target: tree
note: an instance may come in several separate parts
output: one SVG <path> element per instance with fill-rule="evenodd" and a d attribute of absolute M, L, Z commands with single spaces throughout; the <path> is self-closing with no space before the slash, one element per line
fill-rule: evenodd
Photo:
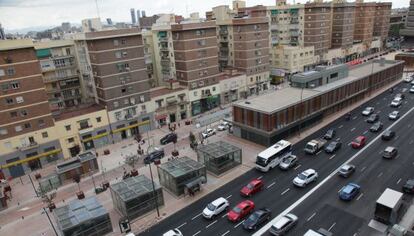
<path fill-rule="evenodd" d="M 138 155 L 134 155 L 133 154 L 125 156 L 124 163 L 132 167 L 133 171 L 135 169 L 135 165 L 137 164 L 139 160 L 139 156 Z"/>
<path fill-rule="evenodd" d="M 46 203 L 50 211 L 51 211 L 56 207 L 53 201 L 53 200 L 56 196 L 57 192 L 55 191 L 51 191 L 49 194 L 47 190 L 45 190 L 39 183 L 39 186 L 37 190 L 36 190 L 42 199 L 43 202 Z"/>
<path fill-rule="evenodd" d="M 81 192 L 79 182 L 80 184 L 81 178 L 81 177 L 79 173 L 77 173 L 72 176 L 73 181 L 77 183 L 79 192 Z"/>
<path fill-rule="evenodd" d="M 194 144 L 196 142 L 196 138 L 194 134 L 192 134 L 194 133 L 190 131 L 190 132 L 189 136 L 190 144 Z"/>

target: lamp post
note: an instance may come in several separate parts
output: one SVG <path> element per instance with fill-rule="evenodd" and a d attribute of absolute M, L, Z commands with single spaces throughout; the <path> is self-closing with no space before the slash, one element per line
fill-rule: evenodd
<path fill-rule="evenodd" d="M 157 195 L 155 191 L 155 187 L 152 171 L 151 164 L 151 160 L 149 164 L 149 167 L 151 180 L 152 184 L 152 188 L 155 199 L 156 208 L 157 212 L 157 216 L 160 217 L 160 215 L 159 211 Z M 146 152 L 148 156 L 149 155 L 149 151 L 150 147 L 153 147 L 150 145 L 149 144 Z"/>

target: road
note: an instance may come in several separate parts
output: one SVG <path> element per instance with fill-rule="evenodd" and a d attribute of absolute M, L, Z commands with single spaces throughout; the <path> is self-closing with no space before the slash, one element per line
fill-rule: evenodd
<path fill-rule="evenodd" d="M 375 178 L 379 187 L 378 192 L 385 187 L 381 183 L 392 176 L 392 171 L 397 171 L 393 162 L 388 163 L 395 168 L 385 168 L 380 162 L 381 169 L 370 164 L 382 161 L 379 153 L 385 146 L 372 141 L 381 134 L 368 132 L 370 125 L 365 122 L 366 118 L 361 116 L 362 109 L 368 106 L 375 106 L 375 112 L 380 114 L 380 118 L 384 125 L 384 129 L 395 123 L 408 124 L 408 118 L 393 122 L 387 119 L 388 113 L 393 110 L 389 105 L 395 93 L 384 92 L 365 104 L 355 109 L 352 113 L 352 120 L 346 122 L 343 116 L 307 138 L 294 145 L 293 149 L 299 160 L 299 165 L 294 169 L 287 171 L 276 169 L 266 173 L 259 172 L 254 169 L 250 171 L 167 218 L 141 235 L 160 235 L 172 228 L 179 228 L 185 236 L 206 235 L 250 235 L 254 232 L 246 232 L 240 223 L 230 223 L 223 214 L 211 221 L 206 220 L 201 216 L 201 212 L 208 203 L 219 197 L 225 197 L 229 200 L 232 207 L 244 200 L 239 193 L 240 189 L 251 180 L 258 177 L 263 179 L 266 187 L 260 192 L 251 198 L 255 203 L 257 208 L 267 207 L 272 211 L 273 217 L 277 216 L 309 192 L 321 181 L 330 175 L 351 157 L 359 151 L 353 149 L 348 145 L 356 137 L 363 134 L 367 136 L 368 147 L 360 154 L 355 159 L 359 171 L 364 169 L 361 173 L 356 174 L 351 178 L 361 178 L 356 180 L 364 187 Z M 337 190 L 348 180 L 337 180 L 343 182 L 328 181 L 292 211 L 300 217 L 300 224 L 294 229 L 301 233 L 309 226 L 316 226 L 333 213 L 350 220 L 354 217 L 343 204 L 337 200 Z M 331 127 L 336 129 L 337 135 L 343 143 L 343 147 L 333 156 L 322 152 L 315 156 L 304 155 L 303 149 L 307 141 L 316 137 L 320 137 Z M 313 168 L 319 173 L 319 181 L 303 189 L 295 188 L 292 183 L 293 178 L 299 173 L 309 168 Z M 331 229 L 357 232 L 365 220 L 356 218 L 353 228 L 337 223 Z M 399 109 L 402 116 L 414 105 L 414 94 L 407 94 L 403 105 Z M 397 129 L 397 137 L 395 141 L 408 139 L 403 126 Z M 371 197 L 377 198 L 369 194 L 362 196 L 359 201 L 366 204 Z M 380 170 L 384 173 L 379 177 L 371 176 L 367 174 Z M 396 87 L 395 91 L 410 85 L 402 83 Z M 370 213 L 370 209 L 364 209 L 361 215 L 365 217 Z M 329 229 L 332 225 L 320 225 Z M 366 169 L 359 165 L 366 165 Z M 400 155 L 405 153 L 402 149 Z"/>

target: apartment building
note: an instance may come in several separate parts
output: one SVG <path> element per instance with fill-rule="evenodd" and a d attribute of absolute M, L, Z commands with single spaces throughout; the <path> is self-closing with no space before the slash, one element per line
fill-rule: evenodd
<path fill-rule="evenodd" d="M 375 17 L 376 3 L 374 2 L 370 2 L 364 3 L 363 0 L 356 0 L 355 4 L 355 15 L 354 38 L 354 43 L 362 43 L 368 45 L 372 42 L 373 38 L 374 21 Z"/>
<path fill-rule="evenodd" d="M 391 2 L 376 2 L 376 7 L 374 21 L 373 36 L 379 38 L 382 42 L 383 46 L 385 46 L 386 40 L 387 39 L 390 26 L 390 20 L 392 4 Z"/>
<path fill-rule="evenodd" d="M 218 57 L 217 52 L 218 50 L 216 34 L 216 23 L 213 21 L 204 21 L 195 20 L 187 22 L 183 22 L 171 25 L 175 61 L 176 75 L 177 79 L 181 85 L 186 86 L 189 90 L 189 97 L 191 105 L 191 114 L 196 115 L 212 109 L 218 106 L 220 101 L 218 87 L 218 78 L 219 74 Z"/>
<path fill-rule="evenodd" d="M 331 47 L 331 28 L 332 20 L 331 18 L 332 14 L 331 3 L 325 3 L 321 0 L 316 0 L 313 2 L 309 2 L 305 4 L 304 9 L 305 10 L 304 15 L 304 47 L 314 46 L 315 51 L 315 55 L 318 55 L 322 60 L 324 55 Z"/>
<path fill-rule="evenodd" d="M 114 142 L 130 137 L 144 131 L 149 128 L 148 121 L 152 119 L 152 114 L 147 113 L 144 103 L 150 100 L 149 90 L 150 86 L 146 69 L 144 54 L 144 47 L 141 32 L 136 28 L 122 29 L 93 32 L 88 32 L 78 36 L 78 40 L 84 41 L 88 52 L 90 64 L 93 74 L 98 103 L 106 108 L 108 113 L 111 129 L 114 134 Z"/>
<path fill-rule="evenodd" d="M 272 48 L 270 56 L 271 64 L 273 68 L 282 69 L 285 73 L 289 74 L 293 74 L 299 72 L 307 71 L 313 68 L 319 61 L 319 56 L 315 55 L 313 46 L 306 47 L 296 46 L 282 45 L 284 46 L 277 46 Z"/>
<path fill-rule="evenodd" d="M 51 111 L 55 114 L 66 108 L 74 107 L 80 104 L 85 100 L 82 96 L 81 81 L 77 60 L 75 56 L 75 51 L 74 42 L 70 40 L 54 40 L 52 41 L 35 43 L 36 55 L 40 62 L 41 70 Z"/>
<path fill-rule="evenodd" d="M 247 97 L 247 91 L 248 91 L 246 74 L 241 72 L 234 69 L 229 68 L 225 70 L 220 78 L 219 87 L 220 92 L 221 104 L 228 104 Z"/>
<path fill-rule="evenodd" d="M 332 42 L 332 48 L 348 48 L 352 47 L 354 35 L 355 15 L 355 3 L 349 3 L 345 1 L 341 0 L 337 0 L 332 2 Z"/>
<path fill-rule="evenodd" d="M 45 163 L 56 160 L 59 156 L 59 142 L 54 137 L 55 133 L 53 130 L 54 122 L 48 102 L 48 99 L 43 82 L 41 68 L 36 53 L 34 45 L 31 40 L 5 40 L 0 42 L 0 125 L 0 163 L 3 174 L 16 177 L 23 175 L 28 171 L 37 169 L 42 167 Z"/>
<path fill-rule="evenodd" d="M 146 30 L 142 31 L 144 50 L 144 58 L 148 76 L 150 87 L 155 87 L 159 86 L 157 74 L 157 70 L 153 68 L 155 68 L 154 61 L 155 63 L 155 54 L 156 54 L 154 50 L 153 37 L 152 31 L 151 31 Z"/>

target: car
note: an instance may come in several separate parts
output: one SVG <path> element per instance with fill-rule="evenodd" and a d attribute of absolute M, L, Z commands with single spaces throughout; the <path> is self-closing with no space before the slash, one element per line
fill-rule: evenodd
<path fill-rule="evenodd" d="M 144 164 L 149 164 L 153 162 L 158 159 L 158 160 L 163 158 L 165 156 L 164 149 L 159 147 L 154 147 L 154 150 L 145 156 L 144 157 Z"/>
<path fill-rule="evenodd" d="M 286 233 L 296 225 L 298 221 L 298 217 L 295 215 L 291 213 L 289 213 L 287 214 L 282 216 L 278 221 L 273 224 L 272 225 L 269 231 L 271 233 L 270 234 L 278 236 L 286 234 Z"/>
<path fill-rule="evenodd" d="M 374 123 L 379 120 L 379 114 L 371 114 L 367 120 L 365 121 L 368 123 Z"/>
<path fill-rule="evenodd" d="M 325 150 L 326 153 L 333 153 L 337 151 L 337 150 L 341 148 L 342 144 L 341 142 L 337 141 L 333 141 L 327 145 L 324 150 Z"/>
<path fill-rule="evenodd" d="M 262 208 L 262 209 L 257 210 L 250 215 L 243 223 L 243 228 L 247 230 L 255 230 L 260 226 L 271 219 L 271 213 L 270 209 L 266 208 Z"/>
<path fill-rule="evenodd" d="M 412 80 L 410 84 L 413 85 L 414 85 L 414 80 Z"/>
<path fill-rule="evenodd" d="M 258 192 L 262 190 L 264 185 L 263 181 L 260 179 L 255 179 L 251 181 L 250 182 L 250 183 L 245 186 L 240 190 L 240 194 L 245 197 L 249 197 Z"/>
<path fill-rule="evenodd" d="M 382 157 L 386 159 L 391 159 L 395 158 L 398 154 L 398 150 L 395 147 L 389 146 L 383 151 L 383 153 Z"/>
<path fill-rule="evenodd" d="M 297 161 L 298 159 L 296 155 L 290 155 L 285 157 L 280 161 L 279 168 L 283 170 L 286 170 L 293 167 L 297 165 L 298 161 Z"/>
<path fill-rule="evenodd" d="M 329 129 L 325 134 L 323 137 L 324 139 L 329 140 L 330 140 L 335 136 L 336 132 L 334 129 Z"/>
<path fill-rule="evenodd" d="M 414 93 L 414 86 L 413 86 L 409 89 L 409 93 Z"/>
<path fill-rule="evenodd" d="M 207 129 L 203 132 L 202 133 L 202 137 L 205 139 L 213 135 L 215 135 L 216 131 L 217 130 L 209 128 Z"/>
<path fill-rule="evenodd" d="M 342 188 L 339 192 L 339 198 L 342 200 L 346 201 L 350 201 L 356 197 L 359 193 L 361 188 L 360 186 L 354 183 L 348 183 L 347 185 Z"/>
<path fill-rule="evenodd" d="M 409 83 L 414 79 L 410 76 L 406 76 L 408 77 L 405 77 L 403 81 L 407 83 Z"/>
<path fill-rule="evenodd" d="M 161 145 L 165 145 L 171 142 L 176 142 L 177 140 L 177 134 L 175 133 L 170 133 L 164 136 L 164 137 L 160 139 L 160 143 Z"/>
<path fill-rule="evenodd" d="M 355 165 L 347 164 L 346 164 L 342 166 L 341 167 L 338 172 L 339 176 L 347 178 L 348 177 L 354 173 L 356 169 Z"/>
<path fill-rule="evenodd" d="M 414 179 L 408 179 L 405 184 L 404 184 L 402 188 L 403 190 L 403 192 L 408 193 L 414 193 Z"/>
<path fill-rule="evenodd" d="M 362 115 L 367 116 L 371 115 L 374 111 L 374 107 L 367 107 L 362 111 Z"/>
<path fill-rule="evenodd" d="M 318 173 L 313 169 L 308 169 L 302 172 L 303 173 L 298 174 L 298 176 L 294 178 L 293 183 L 296 186 L 300 187 L 304 187 L 310 183 L 316 181 L 318 177 Z"/>
<path fill-rule="evenodd" d="M 377 122 L 373 124 L 370 128 L 370 131 L 375 133 L 376 132 L 380 131 L 383 127 L 383 123 L 379 121 L 377 121 Z"/>
<path fill-rule="evenodd" d="M 381 137 L 382 139 L 382 140 L 386 141 L 390 140 L 395 136 L 395 132 L 391 130 L 388 130 L 384 131 L 384 132 Z"/>
<path fill-rule="evenodd" d="M 356 149 L 361 148 L 364 146 L 365 146 L 366 141 L 366 137 L 364 136 L 358 136 L 351 144 L 352 148 Z"/>
<path fill-rule="evenodd" d="M 399 112 L 400 111 L 392 111 L 388 116 L 389 120 L 396 120 L 400 117 Z"/>
<path fill-rule="evenodd" d="M 229 122 L 224 121 L 220 123 L 217 128 L 218 131 L 222 131 L 227 130 L 230 126 Z"/>
<path fill-rule="evenodd" d="M 164 236 L 183 236 L 183 235 L 179 229 L 175 228 L 175 229 L 170 230 L 167 232 L 162 235 Z"/>
<path fill-rule="evenodd" d="M 255 207 L 254 201 L 246 200 L 241 202 L 237 205 L 231 210 L 227 213 L 227 219 L 233 222 L 237 222 L 244 218 L 251 213 L 252 213 Z"/>
<path fill-rule="evenodd" d="M 207 219 L 212 219 L 224 211 L 225 211 L 228 209 L 229 205 L 229 201 L 226 199 L 222 197 L 221 197 L 217 199 L 208 204 L 204 209 L 202 213 L 203 217 Z"/>
<path fill-rule="evenodd" d="M 402 99 L 401 97 L 397 97 L 395 98 L 394 98 L 390 105 L 392 107 L 400 107 L 398 106 L 402 105 Z"/>

